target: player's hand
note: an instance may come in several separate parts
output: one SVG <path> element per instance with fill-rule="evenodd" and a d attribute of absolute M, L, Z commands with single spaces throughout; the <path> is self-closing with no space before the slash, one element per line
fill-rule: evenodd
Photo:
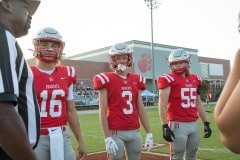
<path fill-rule="evenodd" d="M 204 122 L 204 131 L 205 135 L 204 133 L 204 138 L 209 138 L 211 135 L 212 131 L 209 125 L 211 124 L 208 122 Z"/>
<path fill-rule="evenodd" d="M 147 151 L 150 151 L 152 149 L 153 145 L 153 137 L 152 133 L 147 133 L 145 140 L 144 148 L 147 148 Z"/>
<path fill-rule="evenodd" d="M 77 149 L 79 160 L 85 160 L 85 159 L 87 156 L 87 152 L 84 145 L 82 141 L 78 141 Z"/>
<path fill-rule="evenodd" d="M 170 142 L 174 142 L 173 141 L 175 137 L 174 134 L 170 128 L 169 128 L 168 124 L 163 124 L 163 137 L 166 141 Z"/>
<path fill-rule="evenodd" d="M 118 147 L 114 140 L 113 141 L 112 137 L 107 137 L 105 140 L 106 150 L 108 154 L 116 155 L 116 150 L 118 150 Z"/>

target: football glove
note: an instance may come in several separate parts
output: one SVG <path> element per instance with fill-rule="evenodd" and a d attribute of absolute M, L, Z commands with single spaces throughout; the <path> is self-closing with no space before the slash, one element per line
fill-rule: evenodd
<path fill-rule="evenodd" d="M 147 151 L 150 151 L 152 149 L 153 145 L 153 137 L 152 133 L 147 133 L 145 140 L 144 148 L 147 148 Z"/>
<path fill-rule="evenodd" d="M 106 150 L 108 154 L 111 154 L 115 156 L 116 154 L 116 150 L 118 150 L 118 147 L 114 140 L 113 141 L 112 137 L 107 137 L 105 140 Z"/>
<path fill-rule="evenodd" d="M 205 135 L 204 133 L 204 138 L 209 138 L 211 135 L 212 131 L 209 125 L 211 123 L 207 122 L 204 122 L 204 131 Z"/>
<path fill-rule="evenodd" d="M 175 137 L 174 134 L 170 128 L 169 128 L 168 124 L 163 124 L 163 137 L 166 141 L 170 142 L 174 142 L 173 141 Z"/>

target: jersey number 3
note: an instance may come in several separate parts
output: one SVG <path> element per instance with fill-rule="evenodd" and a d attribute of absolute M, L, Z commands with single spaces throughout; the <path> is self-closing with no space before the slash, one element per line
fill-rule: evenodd
<path fill-rule="evenodd" d="M 133 112 L 132 97 L 132 92 L 130 91 L 123 91 L 122 93 L 122 97 L 126 97 L 127 95 L 128 99 L 127 98 L 126 103 L 129 107 L 128 108 L 124 108 L 123 110 L 124 114 L 132 114 Z"/>

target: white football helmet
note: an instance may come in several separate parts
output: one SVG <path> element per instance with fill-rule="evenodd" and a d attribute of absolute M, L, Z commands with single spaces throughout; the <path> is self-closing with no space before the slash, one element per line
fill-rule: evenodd
<path fill-rule="evenodd" d="M 65 44 L 62 40 L 62 37 L 56 29 L 47 27 L 38 32 L 33 40 L 34 50 L 34 56 L 35 56 L 39 59 L 46 62 L 57 62 L 57 60 L 61 59 L 62 55 L 63 55 L 63 51 Z M 59 48 L 52 48 L 40 47 L 39 44 L 43 41 L 51 41 L 59 43 Z M 51 52 L 53 53 L 52 55 L 54 56 L 45 56 L 45 54 L 43 54 L 47 52 Z"/>
<path fill-rule="evenodd" d="M 117 43 L 111 47 L 108 54 L 111 69 L 116 70 L 120 70 L 124 71 L 130 68 L 133 64 L 133 53 L 129 47 L 124 43 Z M 117 56 L 118 55 L 128 55 L 128 61 L 127 66 L 122 64 L 117 64 L 117 62 L 115 60 L 115 56 Z"/>
<path fill-rule="evenodd" d="M 172 51 L 169 56 L 168 59 L 169 64 L 171 69 L 173 73 L 180 74 L 184 73 L 184 72 L 188 71 L 189 68 L 190 56 L 185 50 L 181 49 L 176 49 Z M 182 68 L 176 68 L 171 65 L 177 62 L 186 62 L 186 65 L 181 67 Z"/>

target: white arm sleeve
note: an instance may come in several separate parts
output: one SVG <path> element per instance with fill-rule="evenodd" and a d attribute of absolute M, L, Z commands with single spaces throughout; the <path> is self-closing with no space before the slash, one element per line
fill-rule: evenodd
<path fill-rule="evenodd" d="M 70 101 L 68 100 L 73 100 L 74 99 L 73 94 L 73 84 L 71 84 L 68 89 L 68 95 L 67 100 Z"/>

